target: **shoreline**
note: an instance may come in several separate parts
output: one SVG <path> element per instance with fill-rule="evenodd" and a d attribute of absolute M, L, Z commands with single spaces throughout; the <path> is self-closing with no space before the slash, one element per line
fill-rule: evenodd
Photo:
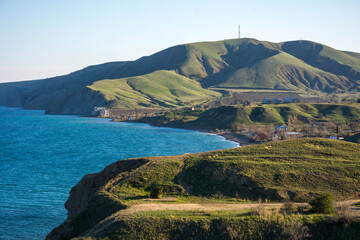
<path fill-rule="evenodd" d="M 238 144 L 237 148 L 238 147 L 242 147 L 251 145 L 255 145 L 259 144 L 255 142 L 251 142 L 249 137 L 236 133 L 224 131 L 220 132 L 217 132 L 209 130 L 202 129 L 194 127 L 188 127 L 182 126 L 184 127 L 178 126 L 171 126 L 165 125 L 153 124 L 149 122 L 143 122 L 135 120 L 131 120 L 133 121 L 122 121 L 120 122 L 137 123 L 149 124 L 150 126 L 157 127 L 161 127 L 174 128 L 181 129 L 190 130 L 211 134 L 217 135 L 224 138 L 225 140 L 234 142 Z M 117 121 L 113 119 L 115 118 L 110 118 L 112 122 L 119 122 L 121 121 Z"/>
<path fill-rule="evenodd" d="M 62 114 L 57 114 L 55 115 L 72 116 L 91 118 L 95 118 L 108 119 L 112 122 L 120 122 L 137 123 L 141 123 L 148 124 L 151 126 L 156 127 L 160 127 L 175 128 L 189 130 L 197 131 L 209 134 L 214 134 L 224 138 L 229 141 L 230 141 L 234 142 L 238 144 L 238 147 L 241 147 L 258 144 L 259 143 L 251 142 L 250 143 L 250 139 L 246 136 L 242 136 L 236 133 L 228 132 L 224 131 L 220 132 L 217 132 L 209 130 L 201 129 L 193 127 L 177 126 L 172 126 L 153 124 L 149 122 L 143 122 L 134 120 L 132 121 L 116 121 L 114 118 L 110 117 L 95 117 L 82 115 Z M 0 106 L 2 107 L 18 109 L 25 110 L 29 110 L 33 111 L 34 109 L 26 109 L 22 107 L 16 107 Z M 47 114 L 44 110 L 34 110 L 36 111 L 44 111 L 44 115 L 53 115 L 51 114 Z"/>

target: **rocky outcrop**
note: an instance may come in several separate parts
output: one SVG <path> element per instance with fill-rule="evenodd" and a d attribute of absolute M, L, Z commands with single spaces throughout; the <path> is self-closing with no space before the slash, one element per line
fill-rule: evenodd
<path fill-rule="evenodd" d="M 68 239 L 77 236 L 108 216 L 117 211 L 126 207 L 121 202 L 117 201 L 105 191 L 106 187 L 115 180 L 120 181 L 124 178 L 128 178 L 130 173 L 148 162 L 146 159 L 132 159 L 119 161 L 108 166 L 101 172 L 94 174 L 85 175 L 78 184 L 71 189 L 69 197 L 65 204 L 68 214 L 66 221 L 52 231 L 45 239 Z M 122 175 L 121 176 L 117 178 L 118 175 Z"/>

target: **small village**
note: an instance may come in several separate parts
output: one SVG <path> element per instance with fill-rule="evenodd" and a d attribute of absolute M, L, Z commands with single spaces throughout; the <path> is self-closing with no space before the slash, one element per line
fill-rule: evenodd
<path fill-rule="evenodd" d="M 215 129 L 212 131 L 216 134 L 238 136 L 234 139 L 241 138 L 246 138 L 250 144 L 262 143 L 270 141 L 274 141 L 298 138 L 303 138 L 316 137 L 342 140 L 360 132 L 360 119 L 350 122 L 345 122 L 310 121 L 306 123 L 299 121 L 298 116 L 295 115 L 288 119 L 287 123 L 282 125 L 270 124 L 240 124 L 231 129 Z M 95 107 L 92 116 L 107 118 L 111 118 L 115 121 L 142 121 L 142 119 L 146 119 L 163 116 L 168 113 L 175 114 L 185 112 L 203 112 L 212 108 L 223 106 L 229 106 L 228 101 L 218 101 L 202 106 L 197 106 L 178 108 L 145 108 L 123 109 L 116 108 L 112 109 L 107 109 L 104 107 Z M 247 100 L 241 99 L 235 97 L 236 106 L 241 106 L 245 107 L 250 106 L 293 104 L 304 102 L 303 99 L 296 97 L 272 98 L 264 98 L 258 102 L 251 102 Z M 319 103 L 318 98 L 314 102 Z"/>

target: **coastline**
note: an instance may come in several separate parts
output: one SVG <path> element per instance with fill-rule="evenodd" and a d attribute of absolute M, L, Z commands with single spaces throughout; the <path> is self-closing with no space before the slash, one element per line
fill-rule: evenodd
<path fill-rule="evenodd" d="M 154 124 L 150 122 L 145 122 L 134 120 L 130 121 L 124 121 L 122 122 L 137 123 L 144 123 L 154 127 L 164 127 L 182 129 L 197 131 L 209 134 L 213 134 L 222 137 L 228 141 L 230 141 L 234 142 L 238 144 L 238 147 L 242 147 L 252 145 L 256 145 L 257 143 L 256 142 L 252 142 L 250 138 L 246 136 L 231 132 L 226 131 L 222 131 L 220 132 L 202 129 L 194 127 L 186 126 L 176 126 L 166 125 Z M 119 122 L 113 119 L 115 118 L 110 118 L 112 122 Z"/>

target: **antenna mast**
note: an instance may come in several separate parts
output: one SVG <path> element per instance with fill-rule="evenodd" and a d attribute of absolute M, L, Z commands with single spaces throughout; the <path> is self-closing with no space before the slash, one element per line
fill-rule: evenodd
<path fill-rule="evenodd" d="M 240 25 L 238 25 L 238 38 L 240 39 L 241 38 L 240 29 Z"/>

